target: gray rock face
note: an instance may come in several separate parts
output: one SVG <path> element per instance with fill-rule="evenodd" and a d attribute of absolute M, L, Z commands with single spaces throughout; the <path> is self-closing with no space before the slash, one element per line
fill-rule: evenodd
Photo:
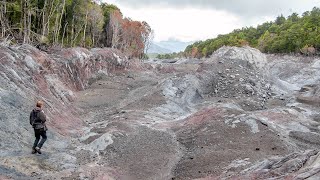
<path fill-rule="evenodd" d="M 75 48 L 44 52 L 27 45 L 11 47 L 1 45 L 0 50 L 1 63 L 0 68 L 0 147 L 0 178 L 27 179 L 173 179 L 269 179 L 275 178 L 288 179 L 319 178 L 320 117 L 318 97 L 319 93 L 319 60 L 301 57 L 265 55 L 257 50 L 247 47 L 242 48 L 224 47 L 215 52 L 211 58 L 203 60 L 171 60 L 159 62 L 147 62 L 129 61 L 116 50 Z M 38 99 L 45 100 L 45 111 L 49 118 L 49 140 L 44 146 L 42 155 L 31 155 L 30 150 L 33 139 L 33 131 L 28 123 L 28 114 Z"/>

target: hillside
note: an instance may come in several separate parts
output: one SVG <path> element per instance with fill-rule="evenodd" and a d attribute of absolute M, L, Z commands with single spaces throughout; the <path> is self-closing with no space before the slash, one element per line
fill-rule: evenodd
<path fill-rule="evenodd" d="M 149 48 L 147 53 L 150 54 L 165 54 L 172 53 L 172 51 L 163 47 L 160 46 L 155 43 L 151 43 L 150 47 Z"/>
<path fill-rule="evenodd" d="M 260 179 L 273 178 L 288 179 L 319 178 L 320 125 L 319 120 L 319 84 L 320 60 L 316 58 L 272 55 L 262 54 L 258 49 L 248 48 L 224 47 L 215 52 L 211 57 L 203 61 L 182 59 L 169 62 L 159 61 L 144 62 L 129 60 L 117 50 L 96 48 L 90 50 L 82 48 L 54 49 L 43 52 L 29 45 L 15 46 L 6 46 L 0 45 L 0 54 L 2 58 L 0 68 L 0 98 L 0 147 L 0 179 L 188 179 Z M 48 116 L 49 139 L 42 148 L 43 154 L 30 154 L 33 137 L 33 130 L 28 121 L 29 113 L 38 99 L 45 100 L 45 112 Z"/>
<path fill-rule="evenodd" d="M 178 53 L 179 52 L 184 51 L 187 46 L 193 43 L 191 42 L 181 42 L 183 41 L 168 39 L 170 40 L 165 41 L 155 42 L 155 44 L 161 47 L 163 47 L 170 50 L 170 51 Z"/>
<path fill-rule="evenodd" d="M 304 12 L 301 17 L 296 13 L 292 13 L 289 17 L 279 16 L 272 22 L 267 22 L 257 26 L 256 28 L 252 27 L 246 27 L 241 29 L 237 29 L 230 33 L 229 34 L 221 35 L 215 38 L 197 42 L 189 46 L 185 50 L 185 55 L 189 57 L 195 57 L 199 58 L 204 57 L 208 57 L 216 50 L 223 46 L 244 46 L 248 45 L 258 49 L 265 53 L 301 53 L 307 55 L 315 55 L 320 49 L 320 10 L 318 7 L 314 7 L 311 11 Z"/>

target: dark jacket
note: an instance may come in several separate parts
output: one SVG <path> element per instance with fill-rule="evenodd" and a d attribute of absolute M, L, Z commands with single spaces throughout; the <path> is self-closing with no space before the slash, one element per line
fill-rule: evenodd
<path fill-rule="evenodd" d="M 46 119 L 46 117 L 44 113 L 41 108 L 37 107 L 31 111 L 30 116 L 30 126 L 31 124 L 34 129 L 42 129 L 47 130 L 46 123 L 45 125 Z"/>

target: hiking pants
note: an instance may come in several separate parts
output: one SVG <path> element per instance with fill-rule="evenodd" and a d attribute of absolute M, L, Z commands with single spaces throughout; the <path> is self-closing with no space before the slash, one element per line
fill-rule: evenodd
<path fill-rule="evenodd" d="M 46 131 L 43 129 L 34 129 L 35 133 L 35 136 L 36 138 L 34 142 L 33 148 L 37 147 L 41 148 L 46 140 L 47 140 Z M 40 136 L 42 137 L 41 140 L 41 142 L 40 140 Z M 39 140 L 40 142 L 39 144 Z"/>

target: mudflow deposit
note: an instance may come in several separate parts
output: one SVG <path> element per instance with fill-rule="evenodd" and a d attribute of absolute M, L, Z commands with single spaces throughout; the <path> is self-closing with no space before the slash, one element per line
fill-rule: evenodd
<path fill-rule="evenodd" d="M 320 59 L 316 57 L 303 57 L 266 55 L 253 48 L 223 47 L 214 53 L 211 58 L 200 60 L 152 60 L 145 62 L 129 60 L 118 51 L 110 49 L 91 49 L 75 48 L 44 52 L 28 45 L 16 46 L 1 45 L 0 50 L 0 140 L 0 179 L 54 179 L 71 180 L 75 179 L 92 180 L 119 179 L 130 180 L 153 179 L 207 179 L 320 179 L 320 113 L 319 109 L 320 101 Z M 48 117 L 48 140 L 42 149 L 43 154 L 31 155 L 31 147 L 34 140 L 33 130 L 29 123 L 29 114 L 38 99 L 45 101 L 45 112 Z"/>

